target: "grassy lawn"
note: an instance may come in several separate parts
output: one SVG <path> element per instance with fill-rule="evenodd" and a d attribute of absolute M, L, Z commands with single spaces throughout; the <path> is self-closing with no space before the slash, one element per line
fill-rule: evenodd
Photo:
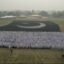
<path fill-rule="evenodd" d="M 50 18 L 52 19 L 47 19 L 59 25 L 61 32 L 64 32 L 64 19 L 54 19 Z M 0 26 L 5 25 L 10 23 L 14 20 L 22 20 L 22 18 L 18 19 L 20 18 L 10 18 L 6 19 L 8 18 L 1 19 L 0 17 Z M 27 20 L 26 18 L 25 20 Z"/>
<path fill-rule="evenodd" d="M 3 18 L 5 19 L 1 18 L 0 19 L 0 26 L 5 25 L 10 23 L 14 20 L 16 19 L 14 18 Z"/>
<path fill-rule="evenodd" d="M 54 64 L 58 64 L 56 63 L 60 64 L 64 64 L 64 57 L 63 59 L 61 55 L 64 54 L 64 51 L 56 50 L 52 50 L 48 49 L 50 50 L 46 49 L 13 49 L 13 53 L 11 54 L 9 49 L 1 48 L 0 49 L 0 64 L 51 64 L 49 63 Z"/>
<path fill-rule="evenodd" d="M 62 21 L 52 21 L 59 25 L 61 32 L 64 32 L 64 20 L 60 20 Z"/>
<path fill-rule="evenodd" d="M 52 21 L 59 25 L 61 32 L 64 32 L 64 19 L 54 19 L 50 18 L 52 19 L 47 19 Z M 10 18 L 6 19 L 8 18 L 1 19 L 0 17 L 0 26 L 8 24 L 12 22 L 12 21 L 18 19 L 16 18 Z M 20 19 L 21 19 L 21 18 L 20 17 Z"/>

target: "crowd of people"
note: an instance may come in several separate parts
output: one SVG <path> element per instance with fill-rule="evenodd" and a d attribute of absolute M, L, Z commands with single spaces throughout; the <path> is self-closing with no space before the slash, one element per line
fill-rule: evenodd
<path fill-rule="evenodd" d="M 58 32 L 0 32 L 0 47 L 4 47 L 2 46 L 10 48 L 12 47 L 21 48 L 53 48 L 64 49 L 64 33 Z"/>

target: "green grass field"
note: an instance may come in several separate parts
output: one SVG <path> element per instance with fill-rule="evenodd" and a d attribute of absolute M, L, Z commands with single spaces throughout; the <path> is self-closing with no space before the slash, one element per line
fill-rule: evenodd
<path fill-rule="evenodd" d="M 64 19 L 63 18 L 59 19 L 61 18 L 57 18 L 55 19 L 51 19 L 51 21 L 52 21 L 59 25 L 61 32 L 64 32 Z"/>
<path fill-rule="evenodd" d="M 55 50 L 41 49 L 13 49 L 13 51 L 12 55 L 9 49 L 0 48 L 0 64 L 58 64 L 56 63 L 60 64 L 64 64 L 64 57 L 63 59 L 62 54 L 64 54 L 64 51 L 59 50 Z"/>
<path fill-rule="evenodd" d="M 60 18 L 61 19 L 57 18 L 49 18 L 51 19 L 47 19 L 59 25 L 61 32 L 64 32 L 64 19 Z M 17 19 L 19 18 L 7 18 L 9 19 L 6 18 L 2 19 L 1 17 L 0 20 L 0 26 L 8 24 Z M 22 18 L 20 18 L 18 19 L 22 20 Z M 30 18 L 29 20 L 31 20 Z M 26 20 L 26 19 L 25 18 L 25 20 Z"/>

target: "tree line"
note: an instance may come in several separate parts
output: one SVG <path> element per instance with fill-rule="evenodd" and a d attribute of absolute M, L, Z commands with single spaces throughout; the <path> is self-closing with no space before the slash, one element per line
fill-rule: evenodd
<path fill-rule="evenodd" d="M 64 18 L 64 11 L 50 11 L 52 12 L 45 11 L 41 10 L 43 11 L 37 11 L 39 12 L 33 11 L 0 11 L 0 17 L 5 16 L 11 16 L 9 15 L 14 16 L 20 16 L 24 15 L 27 16 L 35 14 L 47 17 L 56 17 L 61 18 L 59 17 Z"/>

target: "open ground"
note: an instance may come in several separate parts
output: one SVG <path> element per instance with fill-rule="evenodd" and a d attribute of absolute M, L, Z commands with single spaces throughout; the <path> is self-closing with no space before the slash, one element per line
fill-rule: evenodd
<path fill-rule="evenodd" d="M 0 64 L 51 64 L 49 63 L 54 64 L 58 64 L 56 63 L 60 64 L 64 64 L 64 57 L 63 59 L 62 54 L 64 54 L 64 51 L 62 50 L 56 50 L 52 49 L 54 50 L 49 49 L 51 50 L 45 49 L 13 49 L 13 53 L 11 55 L 10 49 L 2 48 L 0 48 Z"/>

